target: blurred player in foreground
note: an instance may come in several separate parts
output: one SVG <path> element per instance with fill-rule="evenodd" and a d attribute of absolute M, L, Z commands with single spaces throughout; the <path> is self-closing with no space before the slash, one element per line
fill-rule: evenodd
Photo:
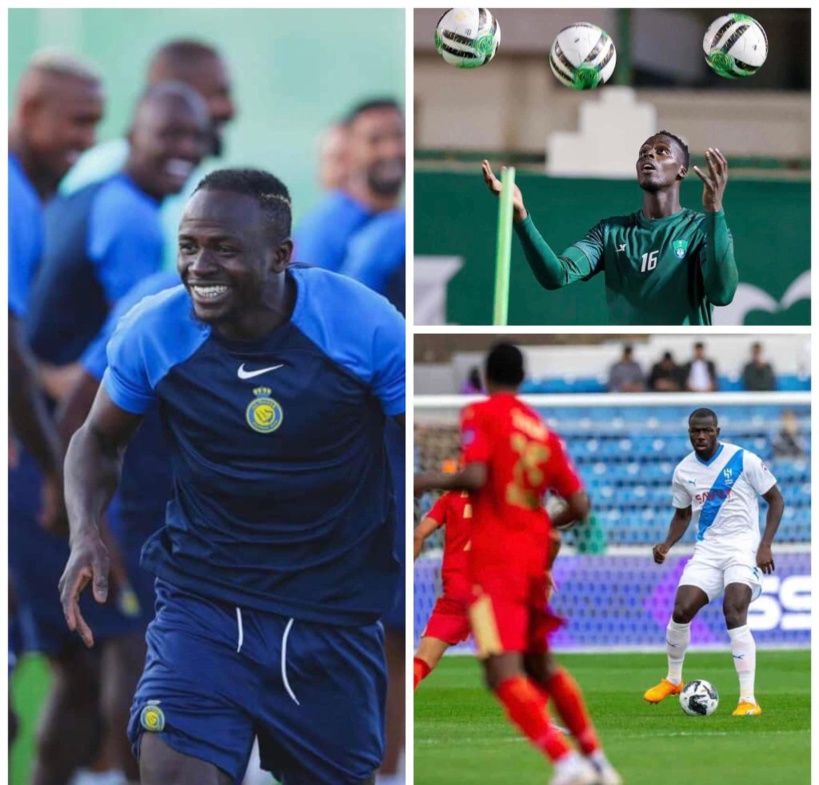
<path fill-rule="evenodd" d="M 107 595 L 107 556 L 97 530 L 98 519 L 119 482 L 120 456 L 153 402 L 160 404 L 174 469 L 174 491 L 164 526 L 143 548 L 143 566 L 157 574 L 157 614 L 148 631 L 148 658 L 133 704 L 129 735 L 139 760 L 142 785 L 236 783 L 243 776 L 255 735 L 259 737 L 262 766 L 283 781 L 321 783 L 371 783 L 382 755 L 385 678 L 382 630 L 378 620 L 392 600 L 399 571 L 393 555 L 395 508 L 383 445 L 385 418 L 404 416 L 404 321 L 387 302 L 357 283 L 319 270 L 290 268 L 290 199 L 286 187 L 274 176 L 254 170 L 222 170 L 203 179 L 188 205 L 179 230 L 179 271 L 184 285 L 145 299 L 120 324 L 108 348 L 109 365 L 86 424 L 73 436 L 66 462 L 66 498 L 72 532 L 72 552 L 60 585 L 67 623 L 93 646 L 93 634 L 76 605 L 81 590 L 91 582 L 97 602 Z M 367 314 L 367 319 L 348 319 L 350 312 Z"/>
<path fill-rule="evenodd" d="M 675 511 L 666 540 L 652 548 L 655 563 L 663 563 L 671 547 L 683 536 L 693 517 L 698 526 L 695 550 L 679 581 L 672 615 L 667 628 L 668 676 L 646 692 L 643 699 L 651 703 L 658 703 L 670 695 L 678 695 L 683 688 L 682 671 L 685 654 L 690 642 L 690 626 L 699 609 L 723 594 L 723 610 L 740 687 L 739 702 L 733 716 L 754 716 L 763 713 L 754 694 L 756 647 L 747 619 L 749 606 L 762 592 L 761 573 L 772 574 L 775 568 L 771 545 L 780 522 L 785 504 L 776 480 L 759 457 L 743 448 L 720 441 L 717 415 L 710 409 L 700 408 L 689 416 L 689 438 L 694 449 L 675 469 L 672 486 Z M 758 495 L 762 495 L 768 504 L 766 527 L 760 541 Z"/>
<path fill-rule="evenodd" d="M 647 139 L 639 149 L 636 167 L 638 185 L 643 191 L 643 206 L 639 212 L 602 220 L 582 239 L 557 256 L 542 238 L 525 207 L 520 189 L 515 187 L 513 197 L 514 226 L 528 262 L 541 287 L 553 290 L 604 272 L 609 323 L 625 325 L 711 325 L 713 307 L 731 303 L 739 281 L 732 241 L 723 209 L 723 199 L 728 177 L 728 162 L 719 150 L 711 147 L 706 153 L 708 172 L 692 167 L 704 184 L 703 196 L 704 214 L 680 206 L 680 186 L 688 173 L 690 153 L 680 138 L 665 130 Z M 487 161 L 482 162 L 484 180 L 492 193 L 499 194 L 502 187 Z"/>
<path fill-rule="evenodd" d="M 490 399 L 466 407 L 462 413 L 461 434 L 464 469 L 455 474 L 428 472 L 416 476 L 415 495 L 433 488 L 469 491 L 473 504 L 473 522 L 468 571 L 474 598 L 469 610 L 471 627 L 484 667 L 487 684 L 506 710 L 509 719 L 554 763 L 553 785 L 619 785 L 622 781 L 603 753 L 576 683 L 566 671 L 558 667 L 548 647 L 548 636 L 561 622 L 547 607 L 548 585 L 546 572 L 551 544 L 550 530 L 587 517 L 590 502 L 558 436 L 546 427 L 537 413 L 516 397 L 524 378 L 523 357 L 517 346 L 496 344 L 486 359 L 486 381 Z M 549 721 L 544 694 L 548 694 L 584 755 L 580 756 Z M 551 488 L 568 503 L 551 521 L 542 505 L 543 495 Z"/>

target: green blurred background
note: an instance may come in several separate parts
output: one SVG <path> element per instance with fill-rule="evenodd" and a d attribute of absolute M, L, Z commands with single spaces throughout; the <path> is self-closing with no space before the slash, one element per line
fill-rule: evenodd
<path fill-rule="evenodd" d="M 8 13 L 8 41 L 9 111 L 13 105 L 16 85 L 31 56 L 41 47 L 64 46 L 91 61 L 102 72 L 107 98 L 106 115 L 98 130 L 98 142 L 123 136 L 128 126 L 135 101 L 143 88 L 147 65 L 154 50 L 167 41 L 181 37 L 198 39 L 217 47 L 228 63 L 238 115 L 225 129 L 224 165 L 250 165 L 271 170 L 287 184 L 292 194 L 295 222 L 314 205 L 320 195 L 316 172 L 316 135 L 359 101 L 375 96 L 390 96 L 403 103 L 405 91 L 405 13 L 403 9 L 226 10 L 150 9 L 10 9 Z M 36 656 L 25 656 L 13 674 L 10 689 L 22 722 L 19 737 L 10 753 L 10 785 L 27 785 L 37 717 L 48 687 L 49 675 L 45 662 Z"/>
<path fill-rule="evenodd" d="M 317 201 L 315 135 L 360 100 L 377 95 L 391 96 L 403 103 L 405 88 L 405 22 L 403 9 L 239 10 L 137 9 L 9 9 L 9 108 L 14 102 L 14 88 L 33 52 L 44 46 L 65 46 L 92 61 L 103 72 L 107 98 L 106 115 L 98 130 L 100 141 L 124 135 L 136 99 L 142 90 L 148 62 L 156 47 L 178 36 L 201 39 L 219 48 L 230 68 L 238 113 L 226 128 L 225 165 L 251 165 L 269 169 L 287 184 L 293 196 L 295 221 Z"/>

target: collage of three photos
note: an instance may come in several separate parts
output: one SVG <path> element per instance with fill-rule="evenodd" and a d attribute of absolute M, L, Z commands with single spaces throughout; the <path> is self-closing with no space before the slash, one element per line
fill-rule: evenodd
<path fill-rule="evenodd" d="M 14 785 L 378 785 L 429 784 L 671 785 L 810 781 L 811 502 L 810 8 L 588 8 L 54 9 L 8 11 L 8 782 Z"/>

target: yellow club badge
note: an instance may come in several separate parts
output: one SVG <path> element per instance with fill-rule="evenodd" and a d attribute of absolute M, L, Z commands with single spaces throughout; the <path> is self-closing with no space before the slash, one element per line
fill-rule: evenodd
<path fill-rule="evenodd" d="M 246 421 L 252 429 L 260 433 L 270 433 L 278 429 L 283 420 L 283 410 L 279 403 L 270 397 L 271 389 L 266 387 L 260 387 L 253 390 L 255 398 L 251 401 L 246 410 Z"/>
<path fill-rule="evenodd" d="M 164 730 L 165 726 L 165 719 L 163 711 L 155 703 L 149 703 L 141 710 L 140 717 L 140 723 L 145 730 L 158 733 Z"/>

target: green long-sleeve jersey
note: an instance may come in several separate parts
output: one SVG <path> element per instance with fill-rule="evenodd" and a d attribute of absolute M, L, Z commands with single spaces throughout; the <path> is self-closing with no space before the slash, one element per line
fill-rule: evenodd
<path fill-rule="evenodd" d="M 579 280 L 588 280 L 598 273 L 604 272 L 609 315 L 608 323 L 614 325 L 710 325 L 713 306 L 730 304 L 737 287 L 738 275 L 733 250 L 733 241 L 723 212 L 700 213 L 689 209 L 683 209 L 673 215 L 658 219 L 647 219 L 641 211 L 629 215 L 604 219 L 591 229 L 586 236 L 559 255 L 555 254 L 540 235 L 530 216 L 514 225 L 528 262 L 540 284 L 546 289 L 557 289 Z"/>

